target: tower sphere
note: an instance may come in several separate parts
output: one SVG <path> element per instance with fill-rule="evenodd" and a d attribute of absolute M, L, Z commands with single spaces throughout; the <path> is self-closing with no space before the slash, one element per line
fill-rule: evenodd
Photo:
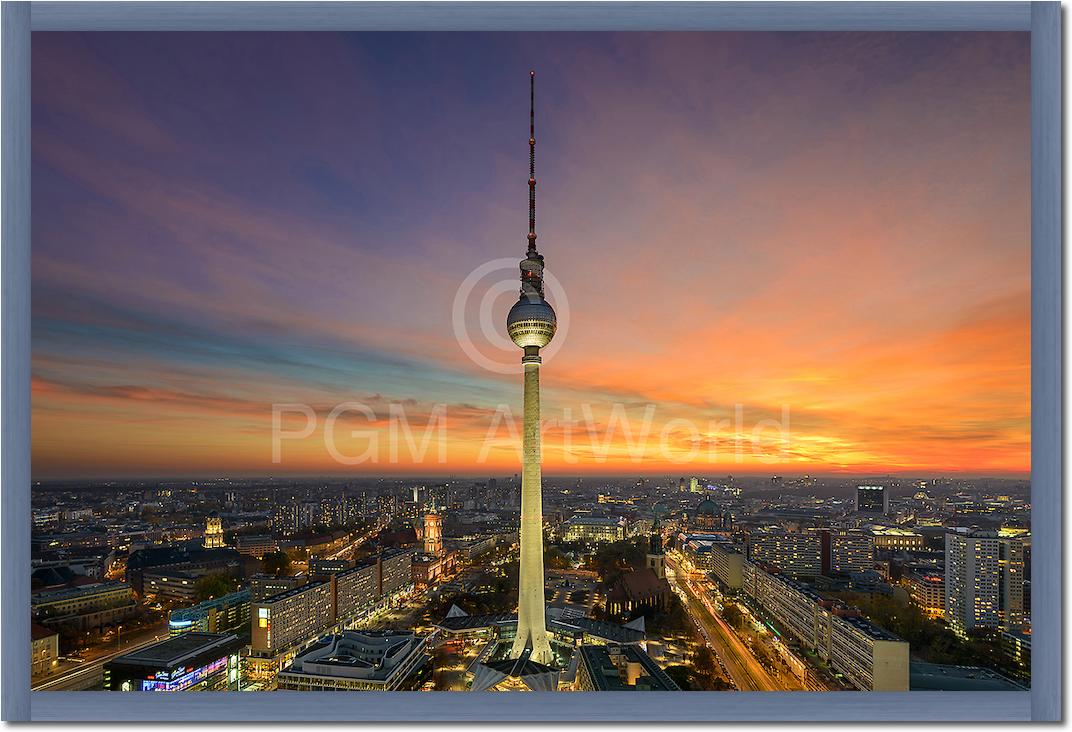
<path fill-rule="evenodd" d="M 512 307 L 507 318 L 507 327 L 508 333 L 515 344 L 523 348 L 529 347 L 542 348 L 548 345 L 556 332 L 557 324 L 556 314 L 550 304 L 541 297 L 522 296 Z"/>

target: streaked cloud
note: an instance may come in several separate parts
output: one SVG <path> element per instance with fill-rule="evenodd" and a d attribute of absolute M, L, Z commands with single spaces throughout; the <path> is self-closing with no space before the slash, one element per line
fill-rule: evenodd
<path fill-rule="evenodd" d="M 520 381 L 482 371 L 458 347 L 451 328 L 451 302 L 464 276 L 485 261 L 523 253 L 528 67 L 539 69 L 539 242 L 570 298 L 569 339 L 544 370 L 545 465 L 551 472 L 673 471 L 684 457 L 714 472 L 904 471 L 1014 474 L 1029 470 L 1030 287 L 1028 35 L 1020 33 L 802 34 L 208 34 L 36 33 L 33 52 L 33 455 L 35 476 L 159 474 L 514 471 L 518 460 L 502 407 L 520 409 Z M 346 427 L 390 436 L 389 404 L 401 404 L 418 432 L 443 403 L 448 419 L 448 464 L 378 463 L 343 469 L 331 460 L 319 432 L 272 465 L 272 403 L 307 403 L 322 424 L 334 404 L 367 401 L 377 419 L 347 417 Z M 649 404 L 656 404 L 644 450 L 631 445 L 614 413 L 617 402 L 636 431 Z M 788 437 L 768 430 L 753 440 L 755 424 L 780 418 L 790 412 Z M 494 301 L 495 318 L 504 321 L 509 295 Z"/>

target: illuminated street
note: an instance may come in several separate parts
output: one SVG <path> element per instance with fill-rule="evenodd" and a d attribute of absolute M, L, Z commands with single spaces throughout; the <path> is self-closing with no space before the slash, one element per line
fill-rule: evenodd
<path fill-rule="evenodd" d="M 759 661 L 711 606 L 702 601 L 683 571 L 668 556 L 667 563 L 667 577 L 687 608 L 691 617 L 696 621 L 707 641 L 724 665 L 738 689 L 744 691 L 766 691 L 799 690 L 803 688 L 790 675 L 774 675 L 765 670 Z"/>
<path fill-rule="evenodd" d="M 326 558 L 331 560 L 344 559 L 353 559 L 353 553 L 362 545 L 377 535 L 385 526 L 382 522 L 378 522 L 342 548 L 332 553 L 328 554 Z"/>
<path fill-rule="evenodd" d="M 56 672 L 46 677 L 33 681 L 32 691 L 54 691 L 96 689 L 100 688 L 104 664 L 112 658 L 153 644 L 168 637 L 166 621 L 162 626 L 144 629 L 132 633 L 128 636 L 124 636 L 121 643 L 102 653 L 102 648 L 95 648 L 85 653 L 87 657 L 80 662 L 63 661 Z"/>

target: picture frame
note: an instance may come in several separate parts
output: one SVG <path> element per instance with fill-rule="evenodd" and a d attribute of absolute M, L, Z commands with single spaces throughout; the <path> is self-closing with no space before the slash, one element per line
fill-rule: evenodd
<path fill-rule="evenodd" d="M 2 718 L 6 721 L 558 721 L 1026 721 L 1049 722 L 1062 720 L 1062 414 L 1061 5 L 1056 2 L 172 2 L 33 2 L 2 3 L 3 74 L 2 99 L 2 406 L 3 652 Z M 1035 545 L 1051 549 L 1037 552 L 1033 564 L 1032 621 L 1043 641 L 1033 651 L 1031 691 L 994 694 L 971 692 L 848 693 L 770 692 L 677 695 L 672 705 L 618 691 L 600 695 L 558 694 L 551 704 L 542 693 L 517 695 L 384 692 L 372 695 L 281 692 L 239 697 L 210 692 L 192 695 L 29 691 L 29 587 L 30 441 L 30 52 L 33 31 L 328 30 L 778 30 L 911 31 L 934 30 L 1023 30 L 1031 33 L 1031 217 L 1032 221 L 1031 440 L 1032 529 Z"/>

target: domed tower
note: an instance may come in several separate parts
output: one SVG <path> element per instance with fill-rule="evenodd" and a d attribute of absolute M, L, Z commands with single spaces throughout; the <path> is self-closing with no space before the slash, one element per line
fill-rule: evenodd
<path fill-rule="evenodd" d="M 523 462 L 521 496 L 518 626 L 511 657 L 516 659 L 531 647 L 530 660 L 549 665 L 553 660 L 545 619 L 540 429 L 539 369 L 541 362 L 540 349 L 548 345 L 555 334 L 557 323 L 554 311 L 544 298 L 543 276 L 544 258 L 536 250 L 535 213 L 535 190 L 534 70 L 530 73 L 529 202 L 529 224 L 527 256 L 520 264 L 520 297 L 507 316 L 507 330 L 514 343 L 523 349 Z"/>
<path fill-rule="evenodd" d="M 720 527 L 720 514 L 719 509 L 716 503 L 709 499 L 703 499 L 697 506 L 694 513 L 693 527 L 699 529 L 713 530 Z"/>

